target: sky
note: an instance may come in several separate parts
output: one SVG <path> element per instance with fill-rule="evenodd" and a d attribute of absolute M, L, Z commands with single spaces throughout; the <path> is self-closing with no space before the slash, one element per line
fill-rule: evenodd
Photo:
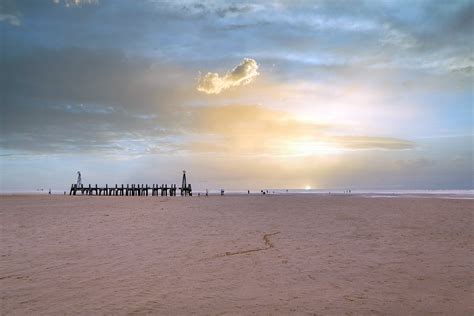
<path fill-rule="evenodd" d="M 84 184 L 144 183 L 179 183 L 183 169 L 194 189 L 258 190 L 267 188 L 296 189 L 473 189 L 473 89 L 474 1 L 361 1 L 293 1 L 89 0 L 0 0 L 1 53 L 0 68 L 1 91 L 0 140 L 0 191 L 45 189 L 66 190 L 76 181 L 76 172 L 81 171 Z"/>

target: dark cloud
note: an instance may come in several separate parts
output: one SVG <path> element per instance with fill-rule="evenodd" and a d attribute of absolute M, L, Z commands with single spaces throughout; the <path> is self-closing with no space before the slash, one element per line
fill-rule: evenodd
<path fill-rule="evenodd" d="M 10 25 L 17 26 L 21 25 L 21 15 L 22 15 L 20 11 L 16 6 L 14 1 L 12 0 L 3 0 L 1 1 L 0 2 L 0 23 L 9 23 Z"/>
<path fill-rule="evenodd" d="M 173 66 L 158 63 L 150 59 L 138 57 L 129 57 L 122 53 L 108 50 L 100 50 L 96 51 L 77 48 L 65 49 L 35 49 L 25 54 L 4 57 L 0 65 L 0 69 L 4 91 L 4 101 L 7 107 L 17 99 L 25 99 L 46 104 L 53 104 L 90 103 L 105 106 L 122 107 L 133 113 L 152 109 L 169 107 L 179 102 L 179 93 L 173 94 L 172 91 L 178 92 L 183 86 L 191 85 L 193 81 L 187 73 L 181 72 Z"/>
<path fill-rule="evenodd" d="M 188 78 L 184 85 L 190 87 L 184 90 L 192 91 L 192 79 L 167 65 L 161 65 L 143 58 L 132 58 L 113 51 L 92 51 L 75 48 L 61 50 L 37 49 L 25 54 L 12 56 L 4 56 L 0 65 L 2 88 L 1 113 L 0 127 L 2 136 L 1 146 L 5 149 L 35 152 L 100 151 L 117 150 L 117 141 L 131 139 L 159 139 L 170 134 L 180 134 L 175 123 L 180 112 L 181 102 L 188 97 L 180 90 L 181 80 Z"/>
<path fill-rule="evenodd" d="M 207 3 L 199 1 L 200 2 L 190 3 L 181 5 L 181 9 L 185 15 L 202 15 L 200 16 L 211 15 L 217 16 L 223 18 L 230 16 L 236 16 L 243 15 L 250 12 L 258 10 L 261 7 L 254 4 L 238 3 L 229 3 L 225 2 L 219 3 L 220 2 Z M 166 8 L 169 10 L 173 10 L 173 6 Z M 175 6 L 180 6 L 178 1 Z"/>
<path fill-rule="evenodd" d="M 346 1 L 271 1 L 260 4 L 249 2 L 151 1 L 142 2 L 118 1 L 71 7 L 56 4 L 52 1 L 19 1 L 6 1 L 9 12 L 13 12 L 27 22 L 21 31 L 6 30 L 6 38 L 14 42 L 6 46 L 17 47 L 33 42 L 38 45 L 55 46 L 77 46 L 92 48 L 122 49 L 128 53 L 154 55 L 185 63 L 192 61 L 222 61 L 223 53 L 240 57 L 259 55 L 259 60 L 271 59 L 292 60 L 296 59 L 331 64 L 345 64 L 383 67 L 418 68 L 449 72 L 451 68 L 469 67 L 465 60 L 470 54 L 472 42 L 473 1 L 390 2 L 370 1 L 352 1 L 349 6 Z M 453 67 L 446 65 L 446 60 L 457 65 Z"/>

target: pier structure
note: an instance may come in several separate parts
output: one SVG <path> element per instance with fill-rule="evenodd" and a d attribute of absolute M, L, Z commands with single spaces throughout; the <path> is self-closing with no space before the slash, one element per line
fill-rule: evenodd
<path fill-rule="evenodd" d="M 192 191 L 191 184 L 187 184 L 186 176 L 186 172 L 187 171 L 183 170 L 182 184 L 180 188 L 179 187 L 181 196 L 192 196 Z"/>
<path fill-rule="evenodd" d="M 105 187 L 99 187 L 96 183 L 95 187 L 90 184 L 87 186 L 82 185 L 72 184 L 70 190 L 69 195 L 86 195 L 109 196 L 176 196 L 178 188 L 176 184 L 160 184 L 147 185 L 141 184 L 124 184 L 112 186 L 105 185 Z M 192 195 L 190 193 L 185 195 Z"/>
<path fill-rule="evenodd" d="M 79 182 L 71 185 L 69 195 L 86 195 L 109 196 L 149 196 L 147 195 L 156 196 L 176 196 L 179 188 L 181 196 L 192 196 L 192 191 L 191 184 L 187 184 L 186 179 L 185 170 L 183 173 L 182 185 L 178 188 L 176 184 L 152 184 L 151 186 L 147 184 L 124 184 L 112 186 L 106 184 L 105 187 L 99 187 L 96 183 L 94 187 L 90 184 L 86 186 Z"/>

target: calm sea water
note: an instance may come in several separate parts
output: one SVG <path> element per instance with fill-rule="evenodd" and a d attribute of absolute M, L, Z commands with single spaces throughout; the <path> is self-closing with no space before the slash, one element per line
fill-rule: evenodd
<path fill-rule="evenodd" d="M 386 196 L 407 196 L 405 195 L 418 196 L 432 195 L 439 196 L 470 197 L 474 198 L 474 189 L 470 190 L 404 190 L 368 189 L 361 190 L 355 189 L 350 191 L 350 194 L 347 190 L 339 189 L 335 189 L 331 190 L 327 189 L 287 189 L 268 189 L 268 194 L 276 194 L 280 195 L 285 194 L 305 194 L 328 195 L 332 194 L 341 195 L 358 195 L 379 197 Z M 230 190 L 225 193 L 238 194 L 247 194 L 247 191 L 234 191 Z M 259 194 L 260 190 L 250 192 L 254 194 Z M 218 191 L 214 191 L 211 193 L 219 193 Z"/>

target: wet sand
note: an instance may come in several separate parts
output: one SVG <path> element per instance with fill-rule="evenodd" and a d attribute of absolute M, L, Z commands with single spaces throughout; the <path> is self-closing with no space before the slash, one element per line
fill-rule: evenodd
<path fill-rule="evenodd" d="M 1 314 L 167 314 L 172 315 L 195 314 L 334 315 L 424 315 L 429 314 L 474 315 L 473 266 L 473 200 L 426 198 L 375 198 L 307 195 L 245 196 L 180 197 L 0 196 L 1 245 L 0 284 Z"/>

